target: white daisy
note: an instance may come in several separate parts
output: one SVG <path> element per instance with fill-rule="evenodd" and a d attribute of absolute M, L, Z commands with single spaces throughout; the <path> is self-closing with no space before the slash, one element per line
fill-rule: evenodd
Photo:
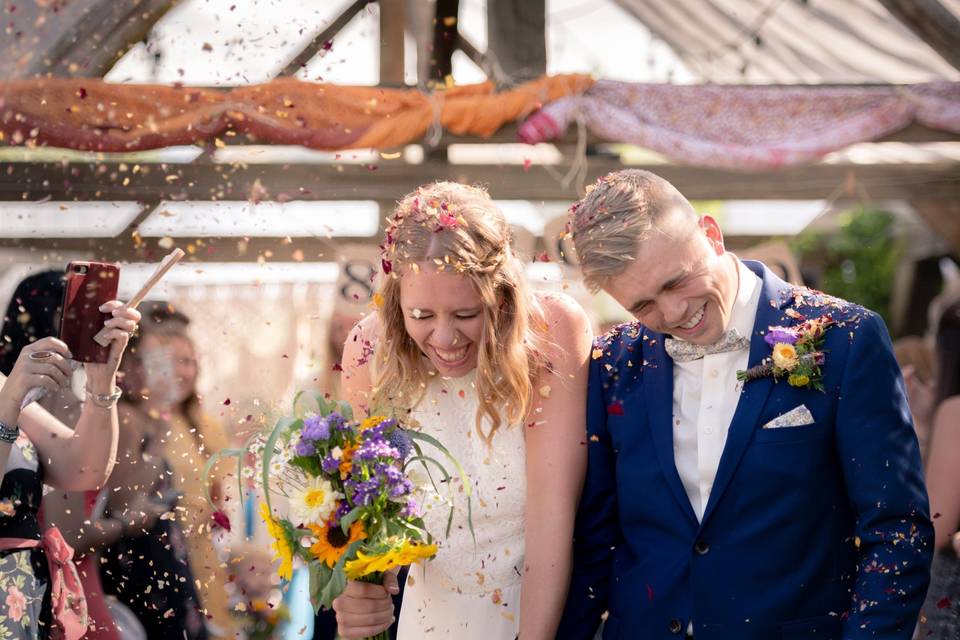
<path fill-rule="evenodd" d="M 331 483 L 322 477 L 308 479 L 303 488 L 293 492 L 290 498 L 290 504 L 293 520 L 296 525 L 319 524 L 325 523 L 337 506 L 337 500 L 345 497 L 335 490 Z"/>

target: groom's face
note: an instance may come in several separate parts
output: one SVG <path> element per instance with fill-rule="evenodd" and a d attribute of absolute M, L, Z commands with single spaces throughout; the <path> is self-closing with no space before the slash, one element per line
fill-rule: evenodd
<path fill-rule="evenodd" d="M 448 270 L 438 272 L 432 263 L 421 263 L 419 271 L 407 271 L 400 278 L 400 301 L 406 331 L 441 375 L 448 377 L 461 377 L 476 367 L 478 350 L 483 334 L 484 319 L 482 299 L 471 281 L 464 275 Z"/>
<path fill-rule="evenodd" d="M 737 271 L 733 256 L 725 253 L 722 235 L 716 221 L 705 215 L 698 222 L 681 213 L 670 213 L 660 220 L 649 238 L 642 241 L 635 259 L 624 272 L 609 281 L 604 289 L 648 328 L 696 344 L 711 344 L 719 339 L 728 323 L 737 288 Z"/>

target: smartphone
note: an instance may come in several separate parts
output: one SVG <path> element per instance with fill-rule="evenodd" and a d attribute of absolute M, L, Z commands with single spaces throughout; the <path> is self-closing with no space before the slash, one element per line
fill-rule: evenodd
<path fill-rule="evenodd" d="M 82 362 L 105 363 L 108 359 L 110 347 L 101 346 L 93 338 L 110 318 L 111 314 L 100 312 L 99 307 L 105 302 L 116 299 L 119 279 L 119 266 L 115 264 L 89 261 L 74 261 L 67 266 L 65 287 L 59 338 L 66 343 L 76 361 Z"/>

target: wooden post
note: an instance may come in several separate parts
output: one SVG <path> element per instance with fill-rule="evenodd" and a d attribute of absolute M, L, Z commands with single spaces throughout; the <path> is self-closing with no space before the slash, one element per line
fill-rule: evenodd
<path fill-rule="evenodd" d="M 403 87 L 404 83 L 405 59 L 404 37 L 405 29 L 405 17 L 404 0 L 379 0 L 380 16 L 380 85 Z"/>
<path fill-rule="evenodd" d="M 487 0 L 488 34 L 487 56 L 493 68 L 493 76 L 500 85 L 512 86 L 538 77 L 546 73 L 546 15 L 545 0 Z"/>
<path fill-rule="evenodd" d="M 431 63 L 429 76 L 427 81 L 444 84 L 447 77 L 452 76 L 452 56 L 457 43 L 457 28 L 459 0 L 436 0 L 436 16 L 434 24 L 433 50 L 431 54 Z"/>

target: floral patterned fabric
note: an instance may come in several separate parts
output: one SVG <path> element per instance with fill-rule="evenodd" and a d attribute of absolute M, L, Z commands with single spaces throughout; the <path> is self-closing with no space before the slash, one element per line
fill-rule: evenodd
<path fill-rule="evenodd" d="M 546 142 L 561 137 L 572 123 L 582 120 L 591 133 L 604 140 L 639 145 L 657 152 L 682 165 L 748 170 L 770 169 L 813 162 L 834 151 L 856 143 L 874 140 L 916 122 L 931 128 L 955 133 L 960 132 L 960 83 L 944 82 L 902 86 L 846 87 L 690 86 L 634 83 L 600 80 L 582 95 L 561 98 L 545 106 L 522 123 L 518 132 L 522 143 Z"/>
<path fill-rule="evenodd" d="M 49 572 L 43 551 L 39 549 L 0 551 L 0 640 L 48 638 L 50 629 Z M 0 485 L 0 537 L 40 539 L 38 512 L 42 495 L 42 469 L 34 445 L 22 433 L 10 450 L 5 474 Z"/>

